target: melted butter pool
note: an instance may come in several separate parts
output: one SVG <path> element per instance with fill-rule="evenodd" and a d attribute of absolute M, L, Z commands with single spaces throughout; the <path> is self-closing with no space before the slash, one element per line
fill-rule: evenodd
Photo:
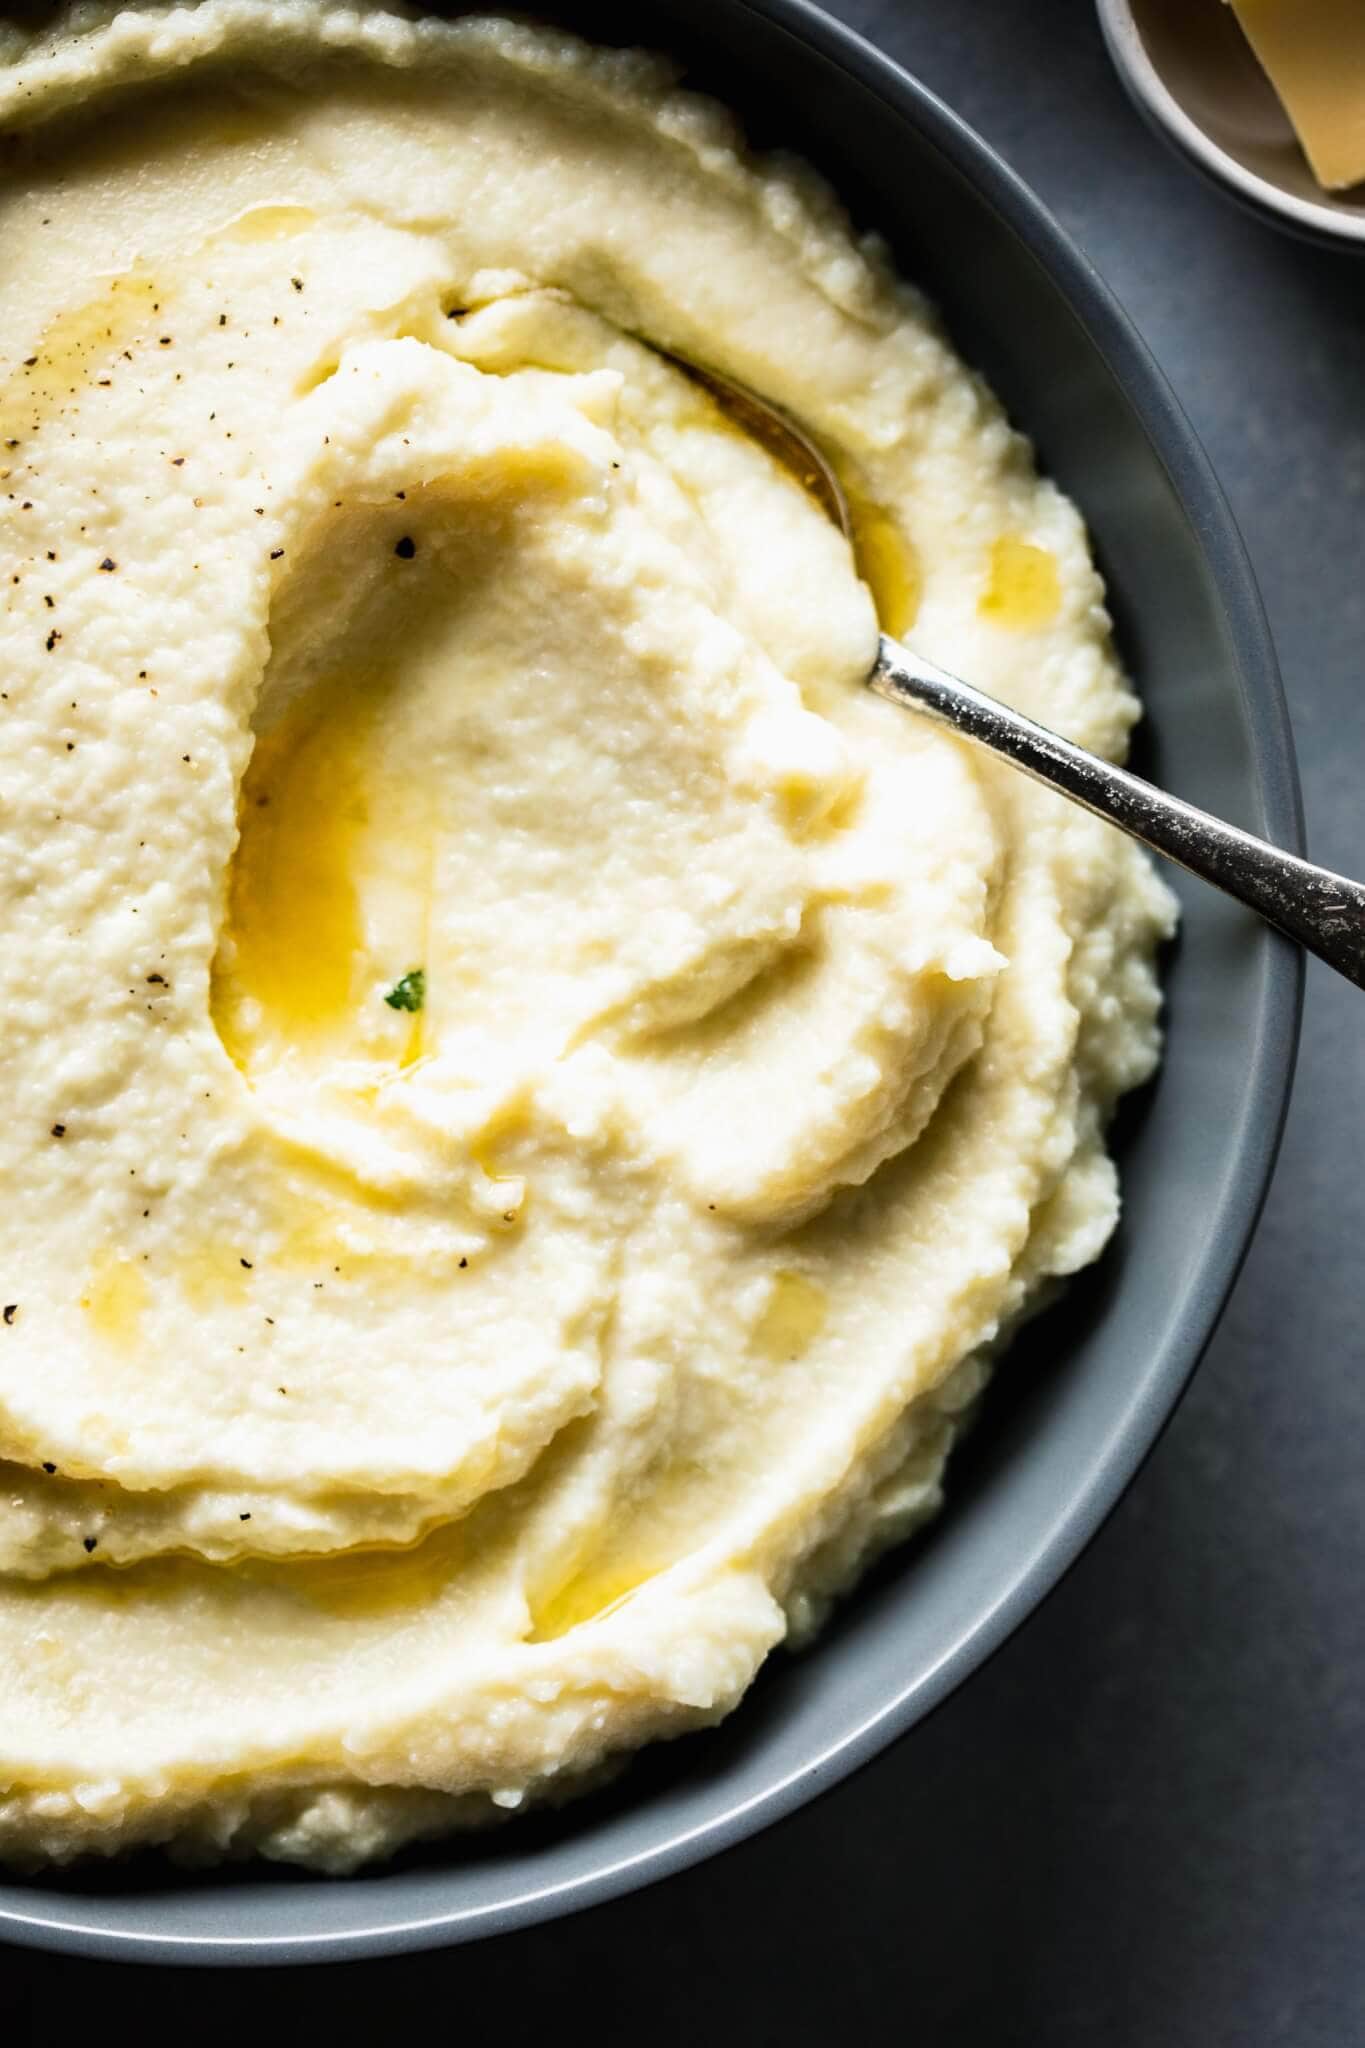
<path fill-rule="evenodd" d="M 532 1606 L 532 1626 L 526 1640 L 535 1644 L 558 1639 L 585 1623 L 601 1619 L 618 1608 L 656 1573 L 653 1568 L 616 1564 L 606 1568 L 585 1571 L 575 1576 L 549 1596 Z"/>
<path fill-rule="evenodd" d="M 409 1066 L 424 1052 L 424 1014 L 386 1007 L 381 992 L 426 953 L 433 839 L 421 791 L 395 772 L 386 758 L 386 716 L 397 688 L 391 673 L 365 667 L 326 678 L 257 738 L 240 794 L 238 843 L 229 878 L 224 932 L 212 982 L 212 1012 L 220 1036 L 233 1061 L 248 1075 L 259 1063 L 297 1052 L 314 1061 L 356 1056 Z"/>
<path fill-rule="evenodd" d="M 229 888 L 227 935 L 231 943 L 231 963 L 214 978 L 214 1014 L 224 1042 L 240 1066 L 250 1065 L 255 1033 L 243 1020 L 255 1014 L 296 1042 L 331 1034 L 349 1016 L 363 943 L 355 876 L 360 843 L 371 817 L 365 767 L 377 711 L 377 691 L 358 678 L 349 688 L 328 695 L 327 706 L 300 705 L 257 741 L 241 792 L 239 840 Z"/>
<path fill-rule="evenodd" d="M 148 1284 L 139 1265 L 117 1250 L 105 1249 L 95 1255 L 80 1305 L 96 1334 L 107 1342 L 122 1348 L 130 1344 L 139 1336 L 142 1319 L 150 1298 Z"/>
<path fill-rule="evenodd" d="M 978 603 L 979 615 L 1007 628 L 1030 631 L 1053 620 L 1061 604 L 1061 588 L 1056 559 L 1052 552 L 1010 534 L 997 538 L 989 554 L 986 584 Z"/>

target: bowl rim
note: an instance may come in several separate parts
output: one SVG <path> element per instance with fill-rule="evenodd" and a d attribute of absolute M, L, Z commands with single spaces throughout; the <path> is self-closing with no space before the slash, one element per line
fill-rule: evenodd
<path fill-rule="evenodd" d="M 335 1931 L 283 1932 L 277 1936 L 120 1930 L 94 1921 L 80 1899 L 34 1891 L 33 1910 L 0 1905 L 0 1942 L 140 1963 L 257 1965 L 370 1959 L 510 1932 L 596 1905 L 672 1875 L 738 1843 L 831 1789 L 936 1708 L 995 1652 L 1052 1591 L 1104 1524 L 1164 1430 L 1201 1357 L 1242 1264 L 1264 1202 L 1284 1126 L 1297 1043 L 1304 977 L 1303 953 L 1267 929 L 1261 935 L 1255 1038 L 1239 1125 L 1230 1147 L 1222 1227 L 1186 1303 L 1181 1340 L 1168 1345 L 1161 1370 L 1113 1425 L 1082 1482 L 1059 1504 L 1047 1534 L 936 1661 L 863 1720 L 757 1794 L 580 1875 L 525 1888 L 513 1898 Z M 1223 602 L 1252 756 L 1252 783 L 1269 834 L 1294 851 L 1303 851 L 1303 819 L 1290 725 L 1269 628 L 1246 549 L 1209 460 L 1156 361 L 1096 269 L 1041 201 L 989 144 L 911 73 L 811 0 L 730 0 L 733 6 L 813 48 L 916 128 L 1043 266 L 1132 405 L 1204 555 Z"/>
<path fill-rule="evenodd" d="M 1100 27 L 1112 61 L 1135 106 L 1152 128 L 1198 171 L 1260 217 L 1303 237 L 1340 247 L 1365 249 L 1365 212 L 1348 212 L 1326 200 L 1304 199 L 1250 169 L 1224 148 L 1191 116 L 1169 88 L 1146 47 L 1129 0 L 1096 0 Z"/>

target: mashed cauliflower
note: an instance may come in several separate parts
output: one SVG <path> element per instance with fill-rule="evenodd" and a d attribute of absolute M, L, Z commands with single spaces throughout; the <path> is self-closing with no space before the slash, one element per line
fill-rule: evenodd
<path fill-rule="evenodd" d="M 863 690 L 880 619 L 930 657 L 1111 756 L 1134 720 L 1080 521 L 909 290 L 800 167 L 753 161 L 718 108 L 677 92 L 661 64 L 494 19 L 445 24 L 298 0 L 213 0 L 168 12 L 108 11 L 12 51 L 0 77 L 0 505 L 6 585 L 0 628 L 0 1158 L 0 1856 L 39 1861 L 151 1842 L 347 1869 L 412 1837 L 569 1789 L 617 1753 L 726 1714 L 777 1642 L 806 1633 L 872 1554 L 934 1511 L 949 1446 L 1003 1336 L 1044 1287 L 1097 1255 L 1117 1215 L 1104 1120 L 1158 1054 L 1153 951 L 1172 910 L 1143 857 L 1113 832 Z M 660 350 L 706 361 L 791 408 L 834 454 L 859 515 L 856 556 L 800 486 Z"/>

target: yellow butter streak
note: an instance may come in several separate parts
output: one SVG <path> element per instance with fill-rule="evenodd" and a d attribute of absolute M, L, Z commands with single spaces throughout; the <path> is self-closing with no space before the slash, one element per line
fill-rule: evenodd
<path fill-rule="evenodd" d="M 377 714 L 376 692 L 360 687 L 327 693 L 321 708 L 310 698 L 258 739 L 242 786 L 240 836 L 230 881 L 226 935 L 231 952 L 215 966 L 212 1000 L 215 1023 L 232 1058 L 248 1068 L 263 1024 L 293 1043 L 317 1044 L 344 1023 L 354 1007 L 356 973 L 363 942 L 355 875 L 357 847 L 369 819 L 365 769 Z M 257 1022 L 246 1022 L 246 1003 L 258 1005 Z"/>
<path fill-rule="evenodd" d="M 362 943 L 352 865 L 355 841 L 368 819 L 362 765 L 372 722 L 372 708 L 355 696 L 321 717 L 305 708 L 258 741 L 243 788 L 242 835 L 234 869 L 230 911 L 239 984 L 296 1035 L 335 1020 L 349 1008 L 354 961 Z"/>
<path fill-rule="evenodd" d="M 537 1642 L 553 1640 L 588 1622 L 603 1618 L 618 1607 L 656 1573 L 651 1569 L 619 1565 L 587 1571 L 573 1577 L 547 1598 L 532 1606 L 532 1627 L 527 1640 Z"/>
<path fill-rule="evenodd" d="M 767 1303 L 754 1329 L 752 1342 L 759 1353 L 776 1362 L 788 1361 L 800 1356 L 821 1332 L 828 1316 L 828 1299 L 823 1289 L 798 1271 L 786 1269 L 774 1276 Z"/>
<path fill-rule="evenodd" d="M 361 664 L 321 676 L 259 733 L 239 794 L 239 839 L 229 879 L 222 944 L 214 967 L 211 997 L 213 1019 L 229 1055 L 248 1075 L 262 1063 L 298 1052 L 313 1061 L 346 1058 L 410 1067 L 428 1051 L 426 1013 L 395 1011 L 382 1001 L 385 988 L 425 960 L 430 924 L 436 814 L 423 766 L 393 752 L 401 704 L 400 680 L 389 666 Z"/>
<path fill-rule="evenodd" d="M 80 1306 L 85 1312 L 95 1333 L 108 1342 L 121 1346 L 131 1343 L 139 1333 L 142 1317 L 149 1301 L 148 1285 L 140 1266 L 116 1251 L 106 1249 L 96 1254 L 85 1290 L 80 1298 Z"/>
<path fill-rule="evenodd" d="M 990 551 L 986 584 L 978 603 L 979 615 L 1005 627 L 1025 631 L 1042 626 L 1054 618 L 1061 604 L 1061 588 L 1056 559 L 1051 551 L 1010 535 L 997 538 Z"/>
<path fill-rule="evenodd" d="M 919 608 L 922 589 L 922 575 L 917 551 L 891 515 L 856 489 L 845 485 L 845 496 L 849 509 L 856 569 L 872 594 L 881 631 L 894 638 L 903 638 L 913 624 Z"/>
<path fill-rule="evenodd" d="M 58 313 L 0 389 L 0 472 L 8 474 L 22 457 L 23 443 L 49 418 L 65 409 L 90 384 L 107 373 L 113 379 L 121 368 L 131 376 L 133 365 L 118 362 L 122 351 L 151 336 L 168 315 L 165 295 L 155 279 L 136 270 L 111 279 L 103 291 L 82 305 Z"/>
<path fill-rule="evenodd" d="M 464 1523 L 447 1525 L 413 1546 L 343 1553 L 333 1557 L 282 1561 L 244 1561 L 234 1568 L 249 1580 L 296 1596 L 327 1615 L 347 1619 L 394 1617 L 426 1608 L 452 1579 L 467 1556 L 468 1540 Z"/>
<path fill-rule="evenodd" d="M 222 231 L 225 238 L 242 243 L 267 243 L 294 238 L 316 222 L 317 217 L 313 210 L 302 205 L 278 204 L 253 207 L 235 219 Z"/>
<path fill-rule="evenodd" d="M 253 1268 L 243 1266 L 241 1253 L 231 1246 L 214 1241 L 184 1246 L 176 1255 L 175 1276 L 189 1306 L 199 1311 L 206 1311 L 216 1307 L 241 1305 L 249 1298 Z"/>

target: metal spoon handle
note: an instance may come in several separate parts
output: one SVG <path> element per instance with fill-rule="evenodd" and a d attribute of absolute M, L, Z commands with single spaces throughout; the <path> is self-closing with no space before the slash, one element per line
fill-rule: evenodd
<path fill-rule="evenodd" d="M 1360 987 L 1365 987 L 1365 886 L 1313 864 L 1219 820 L 1055 734 L 883 637 L 869 685 L 879 696 L 927 714 L 959 734 L 986 745 L 1034 777 L 1235 898 Z"/>

